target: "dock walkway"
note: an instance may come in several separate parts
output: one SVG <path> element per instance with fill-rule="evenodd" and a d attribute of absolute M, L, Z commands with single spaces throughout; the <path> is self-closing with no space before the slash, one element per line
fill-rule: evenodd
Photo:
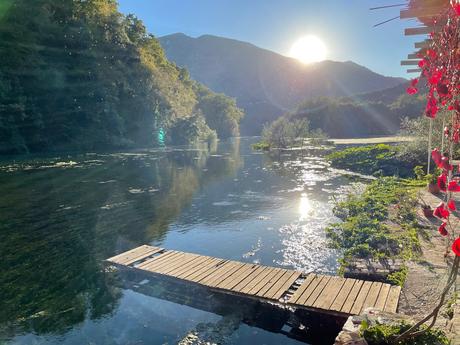
<path fill-rule="evenodd" d="M 360 314 L 365 308 L 372 307 L 391 312 L 396 312 L 401 290 L 400 286 L 393 286 L 389 284 L 312 273 L 306 274 L 294 270 L 271 267 L 256 264 L 246 263 L 154 247 L 145 245 L 136 248 L 107 259 L 107 262 L 120 268 L 132 270 L 139 270 L 146 273 L 176 279 L 184 282 L 201 285 L 215 291 L 282 304 L 296 308 L 347 317 L 345 316 Z"/>

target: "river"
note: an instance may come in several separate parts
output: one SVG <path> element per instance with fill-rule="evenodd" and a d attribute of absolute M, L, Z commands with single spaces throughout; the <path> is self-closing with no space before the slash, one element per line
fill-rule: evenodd
<path fill-rule="evenodd" d="M 218 337 L 217 342 L 228 344 L 300 344 L 304 342 L 269 330 L 234 315 L 234 310 L 229 314 L 201 308 L 193 301 L 193 290 L 177 292 L 185 299 L 183 303 L 168 295 L 162 283 L 152 281 L 150 294 L 126 287 L 115 275 L 105 271 L 101 263 L 104 259 L 139 245 L 144 244 L 247 262 L 333 274 L 338 270 L 338 252 L 328 248 L 324 228 L 336 220 L 332 213 L 334 202 L 356 184 L 356 176 L 330 167 L 323 157 L 327 149 L 319 148 L 270 154 L 251 151 L 252 137 L 221 142 L 215 147 L 189 148 L 165 148 L 145 151 L 24 157 L 13 157 L 0 161 L 0 251 L 1 255 L 0 294 L 0 344 L 176 344 L 188 335 Z"/>

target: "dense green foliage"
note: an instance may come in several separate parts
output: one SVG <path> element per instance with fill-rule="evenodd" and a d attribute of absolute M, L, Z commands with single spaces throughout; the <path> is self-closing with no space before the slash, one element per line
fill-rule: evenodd
<path fill-rule="evenodd" d="M 325 135 L 319 130 L 311 131 L 308 120 L 304 119 L 288 120 L 284 117 L 280 117 L 269 125 L 264 126 L 262 134 L 262 140 L 254 145 L 253 144 L 253 149 L 260 150 L 268 150 L 271 148 L 286 148 L 302 144 L 306 138 L 311 139 L 325 139 Z"/>
<path fill-rule="evenodd" d="M 406 144 L 399 145 L 377 144 L 375 145 L 352 147 L 331 153 L 327 157 L 333 167 L 351 170 L 355 172 L 371 175 L 396 175 L 402 177 L 411 177 L 414 175 L 413 166 L 422 166 L 425 164 L 426 154 L 415 154 L 411 155 L 407 154 L 404 148 Z"/>
<path fill-rule="evenodd" d="M 378 99 L 374 95 L 349 98 L 337 98 L 321 97 L 311 100 L 304 101 L 294 111 L 283 115 L 288 119 L 308 119 L 312 129 L 320 129 L 325 132 L 328 136 L 335 138 L 352 137 L 377 136 L 393 134 L 399 131 L 401 121 L 406 117 L 411 118 L 419 117 L 422 113 L 424 108 L 423 97 L 419 96 L 415 97 L 400 93 L 398 96 L 395 96 Z"/>
<path fill-rule="evenodd" d="M 379 325 L 367 326 L 364 322 L 361 328 L 361 333 L 368 343 L 370 345 L 387 345 L 394 344 L 394 338 L 402 333 L 411 327 L 411 325 L 405 323 L 390 325 Z M 443 331 L 435 329 L 431 329 L 415 338 L 406 340 L 398 343 L 400 345 L 446 345 L 451 344 Z"/>
<path fill-rule="evenodd" d="M 405 182 L 393 177 L 384 177 L 372 182 L 361 195 L 349 195 L 347 199 L 338 203 L 334 209 L 334 214 L 344 222 L 333 224 L 327 229 L 327 234 L 331 242 L 331 246 L 343 250 L 344 262 L 351 258 L 365 258 L 382 259 L 399 257 L 404 259 L 413 257 L 419 248 L 415 207 L 415 196 L 412 190 Z"/>
<path fill-rule="evenodd" d="M 186 70 L 177 67 L 167 60 L 157 39 L 147 33 L 143 23 L 132 15 L 125 16 L 118 12 L 115 0 L 54 0 L 18 1 L 1 0 L 0 12 L 0 140 L 0 153 L 13 153 L 52 150 L 83 150 L 156 145 L 158 132 L 164 132 L 166 144 L 188 142 L 209 138 L 211 132 L 206 122 L 219 121 L 223 119 L 232 123 L 232 135 L 238 134 L 238 123 L 241 113 L 233 101 L 221 95 L 215 95 L 208 91 L 202 98 L 201 86 L 191 80 Z M 184 127 L 193 128 L 185 134 L 176 129 Z M 216 120 L 210 112 L 215 111 Z"/>

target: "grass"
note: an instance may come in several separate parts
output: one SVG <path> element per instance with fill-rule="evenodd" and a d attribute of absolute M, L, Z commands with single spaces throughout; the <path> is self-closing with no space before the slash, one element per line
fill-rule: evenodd
<path fill-rule="evenodd" d="M 418 225 L 416 219 L 416 201 L 415 182 L 394 177 L 382 177 L 368 185 L 363 194 L 359 195 L 349 195 L 347 199 L 337 204 L 334 208 L 334 214 L 343 221 L 331 225 L 326 229 L 331 247 L 343 250 L 342 266 L 346 265 L 349 260 L 354 258 L 379 259 L 392 259 L 399 258 L 405 260 L 411 259 L 417 256 L 420 249 L 418 238 Z M 407 271 L 403 270 L 394 273 L 389 277 L 395 284 L 403 285 Z"/>
<path fill-rule="evenodd" d="M 385 144 L 377 144 L 371 145 L 347 148 L 343 150 L 337 151 L 330 154 L 326 157 L 330 162 L 333 167 L 349 170 L 364 174 L 378 176 L 390 176 L 395 175 L 401 177 L 414 177 L 413 166 L 425 163 L 415 161 L 405 155 L 400 154 L 401 150 L 400 146 Z"/>
<path fill-rule="evenodd" d="M 394 344 L 393 339 L 398 335 L 409 329 L 411 325 L 404 323 L 391 325 L 381 324 L 374 325 L 369 327 L 366 322 L 363 322 L 361 326 L 361 335 L 365 338 L 369 345 L 387 345 Z M 400 345 L 447 345 L 451 343 L 446 336 L 445 333 L 440 330 L 432 329 L 414 338 L 405 340 L 397 344 Z"/>
<path fill-rule="evenodd" d="M 253 150 L 268 151 L 270 150 L 270 144 L 266 142 L 262 141 L 260 142 L 259 142 L 252 144 L 252 148 Z"/>

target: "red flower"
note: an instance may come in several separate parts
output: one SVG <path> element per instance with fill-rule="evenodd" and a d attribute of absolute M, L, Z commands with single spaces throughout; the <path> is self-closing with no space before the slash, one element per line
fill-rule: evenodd
<path fill-rule="evenodd" d="M 432 156 L 432 158 L 436 165 L 439 166 L 441 164 L 442 156 L 442 155 L 436 147 L 435 149 L 433 149 L 431 154 Z"/>
<path fill-rule="evenodd" d="M 431 118 L 435 118 L 438 111 L 437 103 L 436 99 L 432 96 L 430 96 L 427 103 L 426 108 L 426 116 L 430 117 Z"/>
<path fill-rule="evenodd" d="M 444 203 L 442 201 L 438 206 L 433 213 L 434 215 L 435 216 L 439 218 L 448 218 L 450 213 L 449 212 L 445 207 Z"/>
<path fill-rule="evenodd" d="M 449 164 L 449 158 L 443 156 L 441 160 L 440 166 L 439 164 L 438 167 L 448 171 L 453 170 L 453 165 Z"/>
<path fill-rule="evenodd" d="M 448 232 L 446 228 L 447 224 L 448 223 L 444 222 L 439 226 L 438 231 L 442 236 L 447 236 L 448 234 Z"/>
<path fill-rule="evenodd" d="M 434 71 L 431 76 L 428 80 L 431 85 L 437 85 L 442 78 L 442 73 L 439 71 Z"/>
<path fill-rule="evenodd" d="M 416 94 L 418 91 L 419 90 L 415 87 L 408 87 L 406 90 L 407 94 L 412 95 Z"/>
<path fill-rule="evenodd" d="M 448 186 L 448 191 L 455 192 L 460 192 L 460 185 L 455 181 L 451 181 Z"/>
<path fill-rule="evenodd" d="M 445 192 L 447 189 L 447 176 L 446 174 L 442 174 L 438 177 L 437 181 L 438 187 L 439 185 L 440 190 Z"/>
<path fill-rule="evenodd" d="M 412 87 L 416 87 L 419 81 L 416 77 L 415 79 L 412 79 L 410 83 L 410 84 Z"/>
<path fill-rule="evenodd" d="M 438 94 L 442 97 L 448 96 L 449 92 L 447 85 L 440 83 L 437 87 Z"/>
<path fill-rule="evenodd" d="M 454 10 L 457 16 L 460 16 L 460 4 L 458 3 L 452 3 L 452 7 Z"/>
<path fill-rule="evenodd" d="M 426 60 L 423 59 L 418 62 L 418 67 L 423 68 L 427 65 L 427 64 Z"/>
<path fill-rule="evenodd" d="M 433 49 L 429 49 L 426 51 L 426 55 L 432 59 L 436 58 L 437 54 L 436 51 L 432 50 Z"/>
<path fill-rule="evenodd" d="M 456 129 L 453 134 L 452 139 L 455 143 L 459 143 L 460 139 L 460 134 L 458 129 Z"/>
<path fill-rule="evenodd" d="M 453 242 L 452 247 L 452 251 L 458 256 L 460 256 L 460 238 L 458 238 Z"/>
<path fill-rule="evenodd" d="M 452 199 L 451 198 L 448 202 L 448 204 L 447 204 L 449 209 L 454 211 L 455 209 L 456 211 L 456 205 L 454 200 Z"/>

